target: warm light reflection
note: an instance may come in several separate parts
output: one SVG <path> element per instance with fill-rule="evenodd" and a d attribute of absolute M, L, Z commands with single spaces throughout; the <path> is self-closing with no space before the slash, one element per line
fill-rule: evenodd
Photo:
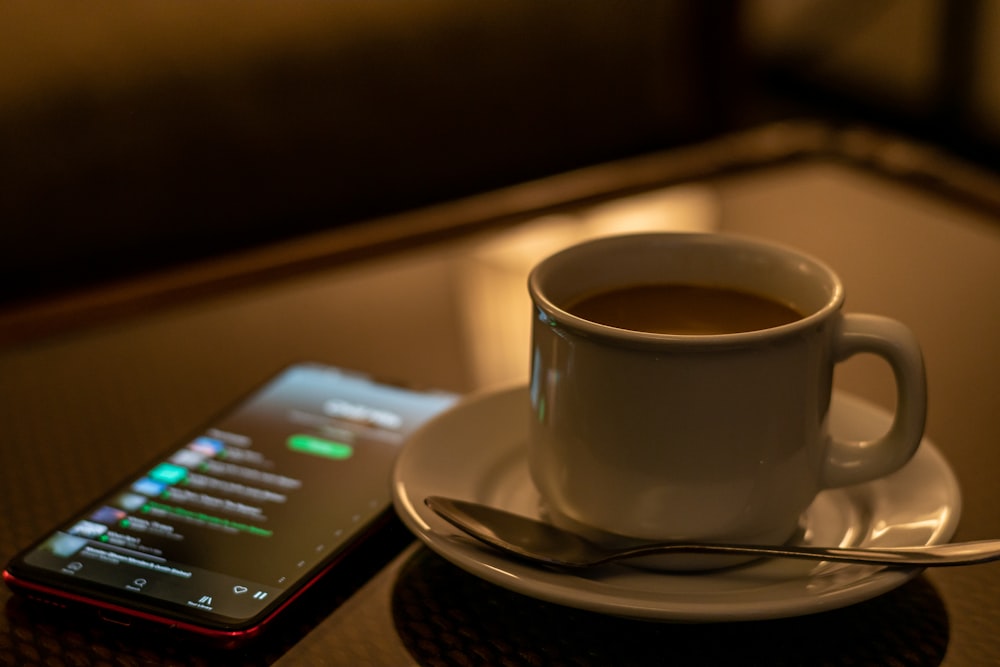
<path fill-rule="evenodd" d="M 529 366 L 530 325 L 530 302 L 526 286 L 527 277 L 532 267 L 543 258 L 567 246 L 595 237 L 642 231 L 715 231 L 719 226 L 719 202 L 715 189 L 707 185 L 691 186 L 685 185 L 619 199 L 568 215 L 548 216 L 499 234 L 477 245 L 462 259 L 458 284 L 461 312 L 467 340 L 471 343 L 469 351 L 474 386 L 483 387 L 518 381 L 527 381 Z"/>
<path fill-rule="evenodd" d="M 908 534 L 915 533 L 922 541 L 934 541 L 926 536 L 935 537 L 940 532 L 941 526 L 946 524 L 947 507 L 942 507 L 937 511 L 906 522 L 896 522 L 889 524 L 884 521 L 877 522 L 871 529 L 871 540 L 881 546 L 881 541 L 889 538 L 886 546 L 895 546 L 897 542 L 903 545 L 914 543 L 916 540 Z M 903 532 L 907 539 L 891 539 L 898 532 Z"/>
<path fill-rule="evenodd" d="M 396 482 L 396 490 L 395 497 L 404 505 L 406 515 L 412 518 L 418 525 L 420 529 L 426 532 L 430 531 L 431 527 L 426 523 L 411 502 L 405 486 L 401 482 Z"/>

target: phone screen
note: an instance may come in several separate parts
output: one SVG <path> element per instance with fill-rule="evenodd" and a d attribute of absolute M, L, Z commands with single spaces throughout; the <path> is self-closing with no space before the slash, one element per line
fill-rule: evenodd
<path fill-rule="evenodd" d="M 290 367 L 229 412 L 132 477 L 124 484 L 24 552 L 8 568 L 15 579 L 40 582 L 85 598 L 107 599 L 152 614 L 222 629 L 245 627 L 259 622 L 347 547 L 351 539 L 383 516 L 390 504 L 389 476 L 397 451 L 410 431 L 457 400 L 454 394 L 418 391 L 382 384 L 358 374 L 313 363 Z"/>

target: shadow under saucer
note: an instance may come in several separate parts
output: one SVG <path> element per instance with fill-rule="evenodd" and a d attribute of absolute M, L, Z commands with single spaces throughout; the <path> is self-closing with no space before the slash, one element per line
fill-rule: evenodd
<path fill-rule="evenodd" d="M 415 660 L 424 665 L 504 664 L 545 665 L 677 664 L 690 665 L 806 665 L 833 666 L 886 664 L 919 667 L 941 664 L 949 642 L 949 620 L 941 597 L 925 577 L 919 577 L 883 595 L 842 609 L 785 619 L 720 623 L 667 623 L 632 620 L 580 610 L 530 598 L 472 576 L 427 549 L 420 549 L 401 569 L 393 592 L 392 609 L 396 630 Z"/>

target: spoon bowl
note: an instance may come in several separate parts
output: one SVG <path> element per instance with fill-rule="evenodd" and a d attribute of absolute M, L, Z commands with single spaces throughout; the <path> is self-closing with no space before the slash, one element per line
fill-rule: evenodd
<path fill-rule="evenodd" d="M 798 545 L 780 545 L 770 546 L 735 544 L 678 542 L 638 543 L 625 547 L 606 547 L 551 524 L 474 502 L 437 496 L 428 496 L 424 503 L 438 515 L 470 536 L 493 548 L 522 559 L 545 565 L 566 568 L 587 568 L 618 561 L 642 557 L 676 554 L 703 554 L 802 559 L 904 567 L 924 567 L 966 565 L 1000 560 L 1000 539 L 925 546 L 882 548 L 830 547 Z"/>

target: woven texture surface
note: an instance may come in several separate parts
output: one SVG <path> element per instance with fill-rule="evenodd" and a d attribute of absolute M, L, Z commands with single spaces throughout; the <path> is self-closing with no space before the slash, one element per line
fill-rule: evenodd
<path fill-rule="evenodd" d="M 916 666 L 940 664 L 948 644 L 949 626 L 944 604 L 932 584 L 922 577 L 882 597 L 842 610 L 783 620 L 719 624 L 677 624 L 644 622 L 610 617 L 551 604 L 510 592 L 474 577 L 425 550 L 414 556 L 401 571 L 393 598 L 393 614 L 398 634 L 421 665 L 624 665 L 647 664 L 706 665 L 883 665 Z"/>

